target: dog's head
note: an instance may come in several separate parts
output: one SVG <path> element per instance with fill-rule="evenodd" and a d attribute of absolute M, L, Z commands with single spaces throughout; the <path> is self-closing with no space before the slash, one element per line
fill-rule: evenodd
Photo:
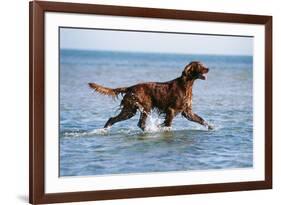
<path fill-rule="evenodd" d="M 182 76 L 188 78 L 186 79 L 195 80 L 197 79 L 206 80 L 207 76 L 205 75 L 209 72 L 209 68 L 205 67 L 202 63 L 197 61 L 192 61 L 194 62 L 189 63 L 185 68 L 182 73 Z"/>

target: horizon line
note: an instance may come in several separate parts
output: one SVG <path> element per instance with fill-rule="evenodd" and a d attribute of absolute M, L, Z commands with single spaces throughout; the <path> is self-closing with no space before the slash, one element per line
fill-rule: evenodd
<path fill-rule="evenodd" d="M 159 52 L 152 51 L 146 52 L 148 51 L 138 51 L 120 50 L 109 50 L 103 49 L 105 50 L 100 49 L 96 49 L 78 48 L 61 48 L 61 47 L 58 49 L 63 50 L 71 50 L 86 51 L 90 51 L 107 52 L 112 52 L 129 53 L 140 53 L 163 54 L 168 54 L 185 55 L 205 55 L 222 56 L 242 56 L 253 57 L 253 55 L 249 54 L 229 54 L 211 53 L 185 53 L 167 52 L 163 52 L 159 51 Z"/>

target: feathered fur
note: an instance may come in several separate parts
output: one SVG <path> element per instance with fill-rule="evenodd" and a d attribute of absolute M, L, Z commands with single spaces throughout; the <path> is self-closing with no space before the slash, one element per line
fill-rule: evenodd
<path fill-rule="evenodd" d="M 94 89 L 97 92 L 101 94 L 110 96 L 115 97 L 120 94 L 128 92 L 127 91 L 127 87 L 119 88 L 114 88 L 116 89 L 109 88 L 99 85 L 95 83 L 89 83 L 90 88 Z"/>

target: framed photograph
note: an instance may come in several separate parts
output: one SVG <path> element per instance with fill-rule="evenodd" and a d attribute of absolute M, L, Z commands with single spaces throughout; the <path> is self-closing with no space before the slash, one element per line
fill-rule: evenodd
<path fill-rule="evenodd" d="M 35 204 L 175 195 L 262 189 L 272 189 L 272 17 L 268 16 L 129 7 L 34 1 L 30 3 L 30 203 Z"/>

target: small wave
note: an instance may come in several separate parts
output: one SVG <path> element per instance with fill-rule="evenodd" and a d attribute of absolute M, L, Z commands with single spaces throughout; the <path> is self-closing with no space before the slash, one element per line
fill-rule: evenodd
<path fill-rule="evenodd" d="M 86 136 L 101 135 L 105 135 L 109 134 L 109 129 L 107 128 L 99 128 L 101 129 L 97 129 L 90 131 L 70 131 L 64 132 L 61 134 L 65 137 L 82 137 Z"/>
<path fill-rule="evenodd" d="M 102 135 L 110 133 L 109 132 L 109 128 L 99 128 L 101 129 L 96 129 L 92 131 L 89 132 L 90 136 L 92 134 L 101 134 Z"/>

